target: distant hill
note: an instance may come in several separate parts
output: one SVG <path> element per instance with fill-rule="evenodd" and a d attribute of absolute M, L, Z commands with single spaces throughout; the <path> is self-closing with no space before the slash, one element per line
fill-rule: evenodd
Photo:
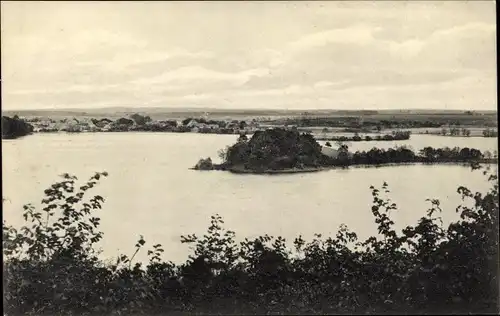
<path fill-rule="evenodd" d="M 18 115 L 24 117 L 32 117 L 36 116 L 45 117 L 121 117 L 137 113 L 145 115 L 149 115 L 154 118 L 183 118 L 191 116 L 195 117 L 207 114 L 212 117 L 264 117 L 287 116 L 368 116 L 380 114 L 381 115 L 442 115 L 465 114 L 465 111 L 457 110 L 422 110 L 416 109 L 402 110 L 365 110 L 325 109 L 317 110 L 313 109 L 303 110 L 261 109 L 229 109 L 207 108 L 175 108 L 143 107 L 139 108 L 131 107 L 106 107 L 108 108 L 88 109 L 29 110 L 9 111 L 3 111 L 1 114 L 11 116 Z M 473 111 L 477 114 L 490 115 L 496 115 L 496 111 Z"/>

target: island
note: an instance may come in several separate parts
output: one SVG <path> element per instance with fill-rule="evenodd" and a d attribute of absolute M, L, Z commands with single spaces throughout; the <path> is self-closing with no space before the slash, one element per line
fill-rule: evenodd
<path fill-rule="evenodd" d="M 341 143 L 337 149 L 332 148 L 330 144 L 322 147 L 311 134 L 283 128 L 273 128 L 263 131 L 255 132 L 250 139 L 244 134 L 240 135 L 236 143 L 219 152 L 219 157 L 223 160 L 221 164 L 214 164 L 210 158 L 202 159 L 191 169 L 200 170 L 223 170 L 236 173 L 271 174 L 314 172 L 333 168 L 355 166 L 374 166 L 416 163 L 434 164 L 441 163 L 456 163 L 460 164 L 481 163 L 497 163 L 497 153 L 485 152 L 472 148 L 448 148 L 438 148 L 426 147 L 417 153 L 404 146 L 386 149 L 373 148 L 367 151 L 350 152 L 347 145 Z"/>

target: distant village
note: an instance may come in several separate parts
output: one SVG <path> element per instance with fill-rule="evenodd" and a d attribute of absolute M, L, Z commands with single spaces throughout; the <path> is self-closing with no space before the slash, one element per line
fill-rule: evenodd
<path fill-rule="evenodd" d="M 373 133 L 380 134 L 382 129 L 390 129 L 392 134 L 374 136 L 373 140 L 408 140 L 410 134 L 406 135 L 399 129 L 403 128 L 407 129 L 412 127 L 419 128 L 418 123 L 422 123 L 415 121 L 415 126 L 407 122 L 394 122 L 382 120 L 376 124 L 372 122 L 365 124 L 362 117 L 356 117 L 354 122 L 352 117 L 317 119 L 313 120 L 306 118 L 302 121 L 298 119 L 279 119 L 272 121 L 263 121 L 255 119 L 240 120 L 230 119 L 211 119 L 206 115 L 181 119 L 154 120 L 149 116 L 137 113 L 116 119 L 104 118 L 81 117 L 63 118 L 59 119 L 44 117 L 29 117 L 22 119 L 33 127 L 33 132 L 38 133 L 64 132 L 73 133 L 104 132 L 128 132 L 135 131 L 156 132 L 230 134 L 251 134 L 271 128 L 278 127 L 290 130 L 298 130 L 302 132 L 313 133 L 320 140 L 356 141 L 361 140 L 370 141 L 373 137 L 368 135 L 361 139 L 358 133 Z M 425 122 L 424 126 L 416 133 L 446 136 L 470 136 L 497 137 L 498 133 L 496 128 L 476 129 L 467 128 L 463 125 L 453 124 L 443 125 L 443 121 L 432 126 L 431 122 Z M 355 134 L 351 138 L 336 135 L 332 138 L 330 133 L 334 131 Z M 426 128 L 430 126 L 430 131 Z"/>
<path fill-rule="evenodd" d="M 44 133 L 57 132 L 81 133 L 90 132 L 116 132 L 139 131 L 162 132 L 184 132 L 203 133 L 226 134 L 248 134 L 262 129 L 256 120 L 247 121 L 229 120 L 210 120 L 206 118 L 187 118 L 181 121 L 175 120 L 153 120 L 151 117 L 138 114 L 133 114 L 128 117 L 124 117 L 114 120 L 106 118 L 99 119 L 93 118 L 82 118 L 62 119 L 58 120 L 50 118 L 26 118 L 25 121 L 31 124 L 34 132 Z"/>

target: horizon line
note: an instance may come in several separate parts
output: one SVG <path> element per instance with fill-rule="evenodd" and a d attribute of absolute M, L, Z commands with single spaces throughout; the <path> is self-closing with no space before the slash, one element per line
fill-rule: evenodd
<path fill-rule="evenodd" d="M 372 109 L 362 108 L 300 108 L 294 109 L 272 108 L 228 108 L 206 107 L 177 107 L 147 106 L 138 108 L 131 106 L 103 106 L 105 107 L 87 108 L 70 107 L 60 108 L 44 108 L 22 109 L 2 109 L 2 112 L 15 112 L 42 111 L 63 112 L 67 111 L 74 112 L 89 112 L 103 110 L 113 110 L 122 109 L 139 112 L 150 109 L 172 111 L 172 112 L 191 111 L 250 111 L 254 112 L 258 111 L 281 112 L 300 112 L 337 111 L 351 112 L 362 111 L 444 111 L 442 112 L 460 111 L 464 112 L 468 111 L 497 112 L 497 110 L 487 109 L 479 109 L 439 108 L 393 108 L 395 109 L 385 108 Z"/>

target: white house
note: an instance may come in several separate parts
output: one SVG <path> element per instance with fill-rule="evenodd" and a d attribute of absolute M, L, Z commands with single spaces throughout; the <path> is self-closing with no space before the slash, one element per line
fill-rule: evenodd
<path fill-rule="evenodd" d="M 337 158 L 339 154 L 340 151 L 337 149 L 330 147 L 326 146 L 322 146 L 321 152 L 325 155 L 333 158 Z M 352 157 L 353 155 L 354 154 L 348 151 L 348 153 L 347 151 L 348 157 Z"/>
<path fill-rule="evenodd" d="M 323 154 L 330 157 L 335 158 L 338 156 L 339 152 L 339 150 L 331 147 L 326 146 L 322 146 L 322 148 L 321 150 Z"/>
<path fill-rule="evenodd" d="M 196 127 L 198 126 L 198 122 L 196 120 L 192 119 L 187 123 L 189 124 L 186 124 L 186 127 L 191 128 Z"/>
<path fill-rule="evenodd" d="M 104 132 L 110 131 L 112 127 L 112 123 L 107 123 L 103 128 L 102 126 L 102 131 L 106 131 Z"/>

